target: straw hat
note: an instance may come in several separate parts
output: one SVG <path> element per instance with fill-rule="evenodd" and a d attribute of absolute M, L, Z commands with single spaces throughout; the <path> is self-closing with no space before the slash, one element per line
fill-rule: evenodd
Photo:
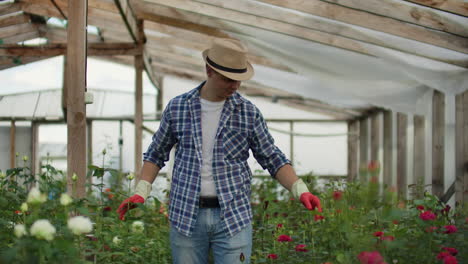
<path fill-rule="evenodd" d="M 240 41 L 233 39 L 227 39 L 221 38 L 214 40 L 212 47 L 202 52 L 202 54 L 205 61 L 212 69 L 228 78 L 240 81 L 249 80 L 253 76 L 254 72 L 252 65 L 247 60 L 247 49 Z"/>

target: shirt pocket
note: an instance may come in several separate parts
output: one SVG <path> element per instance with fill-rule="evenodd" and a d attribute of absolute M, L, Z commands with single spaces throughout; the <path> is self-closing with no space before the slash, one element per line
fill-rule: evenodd
<path fill-rule="evenodd" d="M 238 160 L 243 161 L 248 159 L 249 155 L 249 151 L 248 136 L 249 134 L 247 129 L 236 127 L 229 125 L 227 125 L 224 130 L 223 137 L 223 142 L 225 158 L 229 160 Z"/>

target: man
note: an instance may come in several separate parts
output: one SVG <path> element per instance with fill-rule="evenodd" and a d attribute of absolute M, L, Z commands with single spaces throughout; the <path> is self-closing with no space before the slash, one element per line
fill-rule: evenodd
<path fill-rule="evenodd" d="M 163 113 L 159 129 L 153 136 L 153 140 L 144 156 L 144 162 L 141 173 L 141 179 L 137 185 L 135 195 L 125 200 L 118 209 L 121 220 L 132 204 L 144 202 L 151 190 L 151 186 L 159 171 L 168 159 L 171 148 L 177 143 L 170 196 L 169 217 L 171 228 L 170 234 L 173 262 L 178 264 L 199 263 L 208 263 L 209 249 L 213 249 L 215 263 L 240 263 L 241 258 L 245 258 L 243 263 L 249 263 L 252 245 L 252 213 L 250 201 L 250 189 L 252 174 L 247 162 L 250 148 L 259 164 L 264 168 L 310 210 L 316 208 L 321 211 L 319 199 L 309 192 L 304 182 L 297 177 L 289 161 L 281 151 L 274 145 L 274 141 L 258 108 L 236 92 L 242 81 L 250 79 L 254 73 L 252 65 L 247 61 L 247 49 L 241 42 L 231 39 L 216 39 L 211 48 L 204 51 L 203 56 L 206 63 L 207 80 L 194 89 L 171 100 Z"/>

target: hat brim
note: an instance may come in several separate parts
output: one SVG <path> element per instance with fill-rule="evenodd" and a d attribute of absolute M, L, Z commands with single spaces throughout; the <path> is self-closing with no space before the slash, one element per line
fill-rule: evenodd
<path fill-rule="evenodd" d="M 254 70 L 252 65 L 248 62 L 247 63 L 247 69 L 245 72 L 241 73 L 235 73 L 226 71 L 219 69 L 212 65 L 207 61 L 207 57 L 209 49 L 208 49 L 204 51 L 203 50 L 202 55 L 204 60 L 207 65 L 214 70 L 224 76 L 230 79 L 240 81 L 244 81 L 248 80 L 252 78 L 254 74 Z"/>

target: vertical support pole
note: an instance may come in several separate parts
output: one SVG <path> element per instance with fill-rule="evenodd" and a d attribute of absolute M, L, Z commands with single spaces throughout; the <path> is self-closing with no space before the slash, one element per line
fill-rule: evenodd
<path fill-rule="evenodd" d="M 142 91 L 143 91 L 142 82 L 143 67 L 144 67 L 142 52 L 143 52 L 143 42 L 144 38 L 143 25 L 143 20 L 137 20 L 137 26 L 138 30 L 137 35 L 137 45 L 141 52 L 140 54 L 134 57 L 135 71 L 135 115 L 134 119 L 135 131 L 135 166 L 134 166 L 136 178 L 139 179 L 136 182 L 140 179 L 140 172 L 142 165 L 142 125 L 143 120 Z"/>
<path fill-rule="evenodd" d="M 406 199 L 407 195 L 407 125 L 408 121 L 407 115 L 401 113 L 397 113 L 397 187 L 398 193 L 400 198 Z"/>
<path fill-rule="evenodd" d="M 10 168 L 15 168 L 16 166 L 16 142 L 15 144 L 16 138 L 16 124 L 15 120 L 13 120 L 11 121 L 10 130 Z"/>
<path fill-rule="evenodd" d="M 31 171 L 32 175 L 34 175 L 39 172 L 38 171 L 38 137 L 39 123 L 35 121 L 32 121 L 31 126 Z"/>
<path fill-rule="evenodd" d="M 163 81 L 164 83 L 164 77 L 160 77 L 159 79 L 158 77 L 158 82 L 160 87 L 159 87 L 157 95 L 156 112 L 157 113 L 162 113 L 163 109 L 163 100 L 164 90 L 164 86 Z M 156 116 L 157 118 L 161 115 L 157 116 L 159 115 Z"/>
<path fill-rule="evenodd" d="M 383 154 L 383 183 L 385 187 L 391 187 L 393 182 L 393 124 L 393 115 L 392 111 L 385 111 L 383 118 L 383 149 L 384 147 Z"/>
<path fill-rule="evenodd" d="M 123 120 L 120 120 L 119 123 L 119 139 L 118 143 L 119 147 L 119 170 L 122 171 L 123 169 Z"/>
<path fill-rule="evenodd" d="M 444 140 L 445 132 L 445 95 L 438 91 L 434 91 L 433 99 L 432 134 L 432 171 L 433 169 L 432 178 L 432 193 L 440 198 L 444 193 L 444 161 L 445 155 L 444 150 L 445 144 Z"/>
<path fill-rule="evenodd" d="M 289 123 L 290 127 L 290 157 L 291 165 L 294 166 L 294 134 L 293 136 L 294 130 L 294 121 L 290 121 Z"/>
<path fill-rule="evenodd" d="M 358 121 L 352 121 L 348 122 L 348 138 L 347 142 L 348 154 L 348 183 L 357 179 L 358 171 L 358 151 L 359 129 L 359 125 Z"/>
<path fill-rule="evenodd" d="M 379 154 L 380 134 L 379 113 L 375 113 L 370 117 L 371 121 L 371 160 L 374 161 L 378 161 L 379 159 Z"/>
<path fill-rule="evenodd" d="M 86 107 L 84 99 L 86 90 L 86 65 L 87 33 L 86 29 L 87 23 L 87 0 L 68 0 L 68 27 L 67 32 L 68 36 L 67 45 L 67 62 L 66 69 L 67 81 L 66 85 L 67 91 L 67 135 L 68 139 L 67 150 L 67 162 L 68 190 L 75 198 L 81 198 L 85 196 L 86 166 Z M 72 179 L 73 174 L 77 174 L 77 180 L 74 185 Z"/>
<path fill-rule="evenodd" d="M 460 205 L 464 203 L 468 202 L 468 91 L 463 93 L 456 96 L 456 140 L 456 170 L 455 193 L 455 197 L 456 203 Z"/>
<path fill-rule="evenodd" d="M 425 143 L 426 139 L 425 134 L 425 120 L 424 116 L 414 115 L 414 138 L 413 167 L 414 182 L 417 186 L 416 191 L 416 197 L 421 198 L 424 192 L 425 176 L 426 153 L 425 148 Z"/>
<path fill-rule="evenodd" d="M 67 57 L 65 54 L 63 57 L 63 72 L 62 91 L 62 107 L 63 117 L 66 123 L 67 119 L 67 100 L 68 96 L 67 81 L 68 83 L 67 76 Z"/>
<path fill-rule="evenodd" d="M 367 168 L 367 165 L 369 161 L 368 158 L 368 136 L 369 132 L 368 131 L 369 127 L 369 123 L 367 118 L 365 118 L 359 121 L 359 131 L 360 135 L 359 140 L 359 165 L 362 169 L 362 167 Z M 364 181 L 364 175 L 360 175 L 360 181 Z"/>

